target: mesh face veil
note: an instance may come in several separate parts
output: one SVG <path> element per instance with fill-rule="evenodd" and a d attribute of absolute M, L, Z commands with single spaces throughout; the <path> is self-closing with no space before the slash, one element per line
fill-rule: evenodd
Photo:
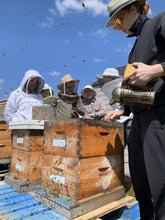
<path fill-rule="evenodd" d="M 79 82 L 69 81 L 71 82 L 67 82 L 63 84 L 63 91 L 62 91 L 64 95 L 76 95 L 77 94 L 77 90 L 78 88 Z"/>

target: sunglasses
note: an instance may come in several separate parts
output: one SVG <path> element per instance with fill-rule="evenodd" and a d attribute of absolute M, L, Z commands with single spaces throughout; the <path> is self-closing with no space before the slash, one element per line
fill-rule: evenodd
<path fill-rule="evenodd" d="M 119 13 L 118 14 L 118 15 L 112 27 L 113 27 L 114 30 L 117 30 L 121 25 L 125 16 L 125 12 L 127 11 L 123 10 Z"/>
<path fill-rule="evenodd" d="M 114 30 L 117 30 L 118 27 L 121 26 L 122 22 L 121 19 L 117 18 L 115 21 L 115 22 L 112 27 Z"/>

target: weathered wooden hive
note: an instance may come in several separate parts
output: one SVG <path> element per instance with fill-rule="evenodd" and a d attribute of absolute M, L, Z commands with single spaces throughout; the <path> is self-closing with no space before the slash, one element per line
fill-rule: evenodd
<path fill-rule="evenodd" d="M 11 131 L 6 124 L 4 116 L 4 110 L 6 105 L 7 99 L 4 99 L 0 100 L 0 163 L 6 162 L 4 163 L 10 163 L 12 154 L 12 150 L 11 137 Z"/>
<path fill-rule="evenodd" d="M 125 193 L 123 185 L 124 166 L 123 157 L 123 125 L 106 121 L 83 119 L 70 119 L 64 120 L 49 121 L 45 122 L 43 151 L 41 177 L 41 190 L 37 190 L 35 193 L 35 199 L 45 205 L 70 219 L 74 218 L 91 211 L 111 202 L 124 197 Z"/>
<path fill-rule="evenodd" d="M 124 170 L 123 165 L 123 126 L 118 123 L 112 123 L 108 121 L 91 120 L 83 119 L 73 119 L 69 120 L 62 120 L 45 123 L 44 138 L 44 145 L 41 178 L 41 184 L 44 190 L 57 197 L 63 195 L 67 196 L 75 200 L 80 200 L 96 194 L 120 187 L 122 188 L 123 180 L 123 174 Z M 121 192 L 122 196 L 123 192 Z"/>
<path fill-rule="evenodd" d="M 12 152 L 11 135 L 11 131 L 6 124 L 5 120 L 2 120 L 1 118 L 0 123 L 0 162 L 8 162 L 6 161 L 10 162 L 11 160 Z"/>
<path fill-rule="evenodd" d="M 9 126 L 12 130 L 12 158 L 10 171 L 8 175 L 6 175 L 5 179 L 6 183 L 18 192 L 24 192 L 22 191 L 32 190 L 39 186 L 41 181 L 41 167 L 42 157 L 43 143 L 44 121 L 33 120 L 10 122 Z"/>
<path fill-rule="evenodd" d="M 41 182 L 42 157 L 43 149 L 44 120 L 50 120 L 50 118 L 55 119 L 55 113 L 50 106 L 37 106 L 33 108 L 33 112 L 32 116 L 33 120 L 18 121 L 14 121 L 9 123 L 9 127 L 12 131 L 12 158 L 10 172 L 5 178 L 6 183 L 13 188 L 18 192 L 33 190 L 40 186 Z"/>

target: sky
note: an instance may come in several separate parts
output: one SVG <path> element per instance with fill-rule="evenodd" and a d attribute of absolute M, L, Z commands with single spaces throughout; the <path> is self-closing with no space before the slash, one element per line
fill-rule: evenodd
<path fill-rule="evenodd" d="M 97 80 L 96 75 L 103 73 L 106 68 L 114 68 L 127 65 L 128 59 L 128 55 L 134 43 L 135 38 L 126 38 L 125 34 L 119 31 L 115 31 L 111 28 L 104 28 L 109 18 L 107 7 L 109 0 L 19 0 L 0 0 L 0 99 L 8 98 L 11 92 L 19 87 L 21 81 L 26 71 L 33 69 L 38 71 L 44 78 L 46 83 L 53 87 L 54 93 L 58 93 L 57 85 L 61 83 L 61 79 L 64 75 L 69 74 L 75 79 L 80 79 L 78 91 L 80 93 L 81 89 L 86 85 L 91 84 Z M 151 18 L 164 11 L 165 7 L 164 0 L 148 0 L 152 13 Z"/>

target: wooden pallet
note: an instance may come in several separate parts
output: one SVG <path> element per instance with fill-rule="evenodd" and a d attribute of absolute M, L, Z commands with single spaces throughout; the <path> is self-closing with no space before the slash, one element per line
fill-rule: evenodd
<path fill-rule="evenodd" d="M 12 220 L 16 219 L 37 220 L 50 220 L 54 219 L 59 220 L 67 220 L 65 217 L 49 209 L 49 208 L 34 200 L 34 196 L 30 193 L 18 193 L 11 188 L 7 185 L 6 185 L 4 181 L 0 181 L 0 220 Z"/>
<path fill-rule="evenodd" d="M 18 193 L 11 188 L 7 185 L 6 185 L 4 181 L 0 181 L 0 220 L 12 220 L 16 219 L 37 220 L 50 220 L 54 219 L 59 220 L 68 220 L 67 218 L 52 210 L 38 202 L 34 198 L 34 192 L 26 193 Z M 112 220 L 140 220 L 139 213 L 138 204 L 134 197 L 129 196 L 125 196 L 125 197 L 121 199 L 108 204 L 86 214 L 72 220 L 99 220 L 103 219 Z"/>

